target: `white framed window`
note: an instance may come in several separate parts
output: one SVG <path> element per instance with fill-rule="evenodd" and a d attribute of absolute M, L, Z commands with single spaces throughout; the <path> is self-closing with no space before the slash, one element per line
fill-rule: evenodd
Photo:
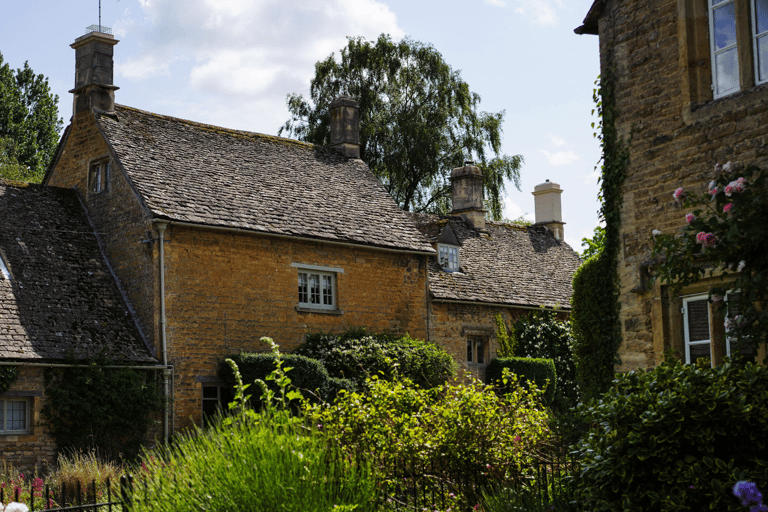
<path fill-rule="evenodd" d="M 737 25 L 735 0 L 709 0 L 709 20 L 711 61 L 714 98 L 718 98 L 740 91 L 737 39 Z"/>
<path fill-rule="evenodd" d="M 338 310 L 337 285 L 337 274 L 343 273 L 343 269 L 331 267 L 325 267 L 313 265 L 305 265 L 293 263 L 291 265 L 297 268 L 298 296 L 298 307 L 302 308 L 326 310 Z"/>
<path fill-rule="evenodd" d="M 110 166 L 109 161 L 103 161 L 101 162 L 93 163 L 90 168 L 89 177 L 89 191 L 93 194 L 98 194 L 106 192 L 109 178 Z"/>
<path fill-rule="evenodd" d="M 488 360 L 489 342 L 488 336 L 478 335 L 467 335 L 467 363 L 486 364 Z"/>
<path fill-rule="evenodd" d="M 459 257 L 459 248 L 458 246 L 443 244 L 438 244 L 438 252 L 439 264 L 444 270 L 452 272 L 457 272 L 460 270 Z"/>
<path fill-rule="evenodd" d="M 752 18 L 752 32 L 755 69 L 755 80 L 757 84 L 768 82 L 768 0 L 751 0 Z"/>
<path fill-rule="evenodd" d="M 7 435 L 22 434 L 30 431 L 30 406 L 31 400 L 27 398 L 12 398 L 0 398 L 0 434 Z"/>
<path fill-rule="evenodd" d="M 711 334 L 709 308 L 709 300 L 707 294 L 684 297 L 682 311 L 683 315 L 685 350 L 685 363 L 694 363 L 699 359 L 706 358 L 711 361 Z"/>

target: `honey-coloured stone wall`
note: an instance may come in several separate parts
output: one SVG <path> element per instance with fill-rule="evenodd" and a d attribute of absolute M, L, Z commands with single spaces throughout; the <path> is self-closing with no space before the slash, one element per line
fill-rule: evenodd
<path fill-rule="evenodd" d="M 620 348 L 621 365 L 616 369 L 622 371 L 655 366 L 661 362 L 665 349 L 679 349 L 682 336 L 682 322 L 675 318 L 674 298 L 664 298 L 669 292 L 658 283 L 651 285 L 646 275 L 651 252 L 651 231 L 657 229 L 666 234 L 677 234 L 685 224 L 685 211 L 673 200 L 672 193 L 678 187 L 702 193 L 712 178 L 714 163 L 730 161 L 768 165 L 768 84 L 755 86 L 753 73 L 749 73 L 750 44 L 740 44 L 741 92 L 716 100 L 712 98 L 706 0 L 630 0 L 622 2 L 609 2 L 599 21 L 601 75 L 615 77 L 617 129 L 629 142 L 630 157 L 622 190 L 623 206 L 621 213 L 619 269 L 621 314 L 623 342 Z M 737 0 L 737 12 L 746 12 L 747 0 Z"/>

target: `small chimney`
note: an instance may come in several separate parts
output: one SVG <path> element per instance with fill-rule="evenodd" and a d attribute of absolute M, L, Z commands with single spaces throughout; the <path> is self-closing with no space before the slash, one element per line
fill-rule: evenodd
<path fill-rule="evenodd" d="M 556 239 L 562 241 L 564 238 L 564 223 L 562 219 L 561 199 L 560 195 L 563 192 L 558 184 L 546 180 L 546 182 L 535 186 L 533 192 L 535 204 L 535 218 L 537 226 L 542 225 L 550 229 L 553 233 Z"/>
<path fill-rule="evenodd" d="M 478 167 L 472 165 L 472 162 L 465 162 L 465 166 L 453 169 L 451 175 L 452 199 L 452 210 L 451 215 L 460 216 L 478 230 L 485 230 L 485 215 L 486 211 L 483 207 L 484 192 L 483 191 L 483 177 L 482 173 Z"/>
<path fill-rule="evenodd" d="M 345 155 L 350 158 L 360 159 L 359 126 L 359 103 L 352 98 L 347 96 L 340 96 L 331 103 L 330 108 L 330 118 L 331 146 L 338 149 Z"/>
<path fill-rule="evenodd" d="M 112 34 L 97 31 L 93 31 L 76 39 L 71 46 L 76 52 L 76 67 L 75 88 L 69 92 L 74 93 L 73 108 L 73 114 L 76 115 L 82 112 L 87 112 L 94 108 L 109 112 L 114 111 L 115 107 L 114 91 L 119 88 L 113 85 L 113 48 L 118 42 Z"/>

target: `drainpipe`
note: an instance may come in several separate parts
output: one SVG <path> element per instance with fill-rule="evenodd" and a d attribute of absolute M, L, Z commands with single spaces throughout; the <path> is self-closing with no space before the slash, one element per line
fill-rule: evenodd
<path fill-rule="evenodd" d="M 164 242 L 164 233 L 167 226 L 166 222 L 158 222 L 156 225 L 159 235 L 159 249 L 160 299 L 160 332 L 162 351 L 162 363 L 164 367 L 163 374 L 164 404 L 163 421 L 163 436 L 167 441 L 170 435 L 169 428 L 170 396 L 169 384 L 172 370 L 168 366 L 166 334 L 166 318 L 165 295 Z"/>

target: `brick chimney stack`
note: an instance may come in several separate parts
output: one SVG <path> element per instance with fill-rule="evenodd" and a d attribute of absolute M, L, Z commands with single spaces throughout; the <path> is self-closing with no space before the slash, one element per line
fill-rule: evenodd
<path fill-rule="evenodd" d="M 464 167 L 454 168 L 451 174 L 452 202 L 452 210 L 451 215 L 460 216 L 478 230 L 484 230 L 486 225 L 485 222 L 485 215 L 486 211 L 483 207 L 484 194 L 483 187 L 483 178 L 482 173 L 478 167 L 472 165 L 472 162 L 466 162 Z"/>
<path fill-rule="evenodd" d="M 562 241 L 564 238 L 564 223 L 562 220 L 561 197 L 560 196 L 563 192 L 558 184 L 546 180 L 546 182 L 535 186 L 533 192 L 535 203 L 535 225 L 542 225 L 548 228 L 553 232 L 556 239 Z"/>
<path fill-rule="evenodd" d="M 360 159 L 359 126 L 359 103 L 352 98 L 347 96 L 340 96 L 331 103 L 330 108 L 330 118 L 331 146 L 337 148 L 345 155 L 350 158 Z"/>
<path fill-rule="evenodd" d="M 113 83 L 113 48 L 118 42 L 113 35 L 95 31 L 77 38 L 71 46 L 76 52 L 76 65 L 75 88 L 69 92 L 74 93 L 73 106 L 73 115 L 89 111 L 94 108 L 109 112 L 114 111 L 115 107 L 114 91 L 118 89 Z"/>

